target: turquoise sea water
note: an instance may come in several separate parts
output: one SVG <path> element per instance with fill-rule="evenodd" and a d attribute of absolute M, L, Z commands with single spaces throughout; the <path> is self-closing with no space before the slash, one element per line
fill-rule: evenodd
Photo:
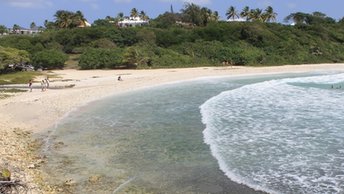
<path fill-rule="evenodd" d="M 314 75 L 289 75 L 236 78 L 210 78 L 161 86 L 123 94 L 92 103 L 73 112 L 48 133 L 48 140 L 45 151 L 48 158 L 46 169 L 51 175 L 51 182 L 61 183 L 67 179 L 73 179 L 79 184 L 70 190 L 76 193 L 213 193 L 256 193 L 241 185 L 232 184 L 231 180 L 255 189 L 273 193 L 340 193 L 344 191 L 344 122 L 342 118 L 344 107 L 343 99 L 344 93 L 344 74 Z"/>

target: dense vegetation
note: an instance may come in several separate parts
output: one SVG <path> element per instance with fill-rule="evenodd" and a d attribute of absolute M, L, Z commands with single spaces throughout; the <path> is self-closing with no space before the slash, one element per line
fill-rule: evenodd
<path fill-rule="evenodd" d="M 240 14 L 231 6 L 226 14 L 229 19 L 234 19 L 240 15 L 248 21 L 244 22 L 224 22 L 218 21 L 218 13 L 205 8 L 201 8 L 193 4 L 189 4 L 179 13 L 167 12 L 152 20 L 149 26 L 128 28 L 119 28 L 113 25 L 109 25 L 109 21 L 115 19 L 109 17 L 98 20 L 89 28 L 76 28 L 81 22 L 74 22 L 66 23 L 58 16 L 64 13 L 59 10 L 55 16 L 57 18 L 55 22 L 46 21 L 47 30 L 36 36 L 17 36 L 13 35 L 0 38 L 0 69 L 10 62 L 22 62 L 30 61 L 35 66 L 49 69 L 56 68 L 63 68 L 63 64 L 67 59 L 65 54 L 78 55 L 78 64 L 81 69 L 112 68 L 157 68 L 176 67 L 209 66 L 222 65 L 223 60 L 235 65 L 273 65 L 336 62 L 344 62 L 344 20 L 336 21 L 322 13 L 316 12 L 311 14 L 301 13 L 293 13 L 286 17 L 286 21 L 292 21 L 296 25 L 285 25 L 278 23 L 271 23 L 276 15 L 270 6 L 264 11 L 257 9 L 250 9 L 246 6 Z M 68 12 L 72 17 L 79 19 L 84 17 L 80 12 L 74 13 Z"/>

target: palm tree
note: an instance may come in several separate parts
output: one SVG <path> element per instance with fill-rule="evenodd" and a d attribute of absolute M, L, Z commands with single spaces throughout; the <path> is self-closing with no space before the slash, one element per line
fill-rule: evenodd
<path fill-rule="evenodd" d="M 214 11 L 211 15 L 211 21 L 215 21 L 215 22 L 219 20 L 220 16 L 219 18 L 219 14 L 218 11 Z"/>
<path fill-rule="evenodd" d="M 277 12 L 276 14 L 271 6 L 269 6 L 265 9 L 265 13 L 263 15 L 264 22 L 269 22 L 274 21 L 276 20 Z"/>
<path fill-rule="evenodd" d="M 72 27 L 85 26 L 86 26 L 86 20 L 82 12 L 81 11 L 77 11 L 76 13 L 72 15 L 73 24 L 74 26 Z"/>
<path fill-rule="evenodd" d="M 149 18 L 144 11 L 141 11 L 139 15 L 139 17 L 143 20 L 148 20 Z"/>
<path fill-rule="evenodd" d="M 55 23 L 47 20 L 45 20 L 44 23 L 44 27 L 47 29 L 54 29 L 56 25 Z"/>
<path fill-rule="evenodd" d="M 245 6 L 240 14 L 240 15 L 242 18 L 246 18 L 246 21 L 250 20 L 249 19 L 250 8 L 247 6 Z"/>
<path fill-rule="evenodd" d="M 201 18 L 202 22 L 201 22 L 203 26 L 206 26 L 210 18 L 210 16 L 211 10 L 205 7 L 202 7 L 201 10 Z"/>
<path fill-rule="evenodd" d="M 36 28 L 36 26 L 35 22 L 32 22 L 30 25 L 30 29 L 32 29 Z"/>
<path fill-rule="evenodd" d="M 231 6 L 230 6 L 227 11 L 226 14 L 228 21 L 230 18 L 233 22 L 235 19 L 235 18 L 239 18 L 239 15 L 236 10 L 235 7 Z"/>
<path fill-rule="evenodd" d="M 131 13 L 130 11 L 130 16 L 133 17 L 138 17 L 138 10 L 136 8 L 132 8 Z"/>
<path fill-rule="evenodd" d="M 63 10 L 59 10 L 55 13 L 54 18 L 55 16 L 55 25 L 59 28 L 71 28 L 71 27 L 73 23 L 73 19 L 72 16 L 75 15 L 71 12 Z"/>
<path fill-rule="evenodd" d="M 187 3 L 184 5 L 184 9 L 181 10 L 181 11 L 184 16 L 184 21 L 193 23 L 194 24 L 198 26 L 199 26 L 203 23 L 202 18 L 202 12 L 200 6 L 197 5 L 193 3 Z"/>
<path fill-rule="evenodd" d="M 263 12 L 262 9 L 256 8 L 258 9 L 251 9 L 249 15 L 249 19 L 253 21 L 263 21 L 262 12 Z"/>
<path fill-rule="evenodd" d="M 119 12 L 117 15 L 117 19 L 118 17 L 121 21 L 123 19 L 124 15 L 124 13 L 123 12 Z"/>

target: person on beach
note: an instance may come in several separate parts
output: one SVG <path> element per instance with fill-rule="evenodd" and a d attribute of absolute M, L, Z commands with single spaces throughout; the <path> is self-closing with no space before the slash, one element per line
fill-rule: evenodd
<path fill-rule="evenodd" d="M 28 84 L 30 92 L 32 92 L 32 79 L 30 79 Z"/>
<path fill-rule="evenodd" d="M 118 80 L 117 78 L 118 81 L 123 81 L 121 77 L 122 76 L 118 76 Z"/>
<path fill-rule="evenodd" d="M 44 80 L 41 81 L 41 86 L 42 92 L 46 90 L 46 84 Z"/>
<path fill-rule="evenodd" d="M 46 89 L 50 88 L 49 87 L 49 80 L 48 75 L 45 80 L 46 85 Z"/>

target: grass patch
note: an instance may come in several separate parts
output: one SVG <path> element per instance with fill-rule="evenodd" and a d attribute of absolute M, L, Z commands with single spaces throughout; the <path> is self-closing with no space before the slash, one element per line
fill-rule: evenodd
<path fill-rule="evenodd" d="M 27 92 L 27 90 L 12 88 L 10 89 L 0 89 L 0 92 L 3 93 L 14 93 Z"/>
<path fill-rule="evenodd" d="M 0 94 L 0 100 L 3 99 L 7 98 L 12 96 L 13 95 L 4 94 Z"/>
<path fill-rule="evenodd" d="M 63 68 L 68 69 L 79 69 L 78 63 L 79 65 L 80 54 L 70 54 L 68 55 L 68 59 L 65 63 L 65 67 Z"/>
<path fill-rule="evenodd" d="M 28 71 L 22 71 L 24 72 L 19 72 L 4 74 L 0 74 L 0 85 L 9 84 L 25 84 L 29 82 L 29 80 L 33 79 L 37 76 L 43 75 L 44 74 L 40 72 Z"/>

